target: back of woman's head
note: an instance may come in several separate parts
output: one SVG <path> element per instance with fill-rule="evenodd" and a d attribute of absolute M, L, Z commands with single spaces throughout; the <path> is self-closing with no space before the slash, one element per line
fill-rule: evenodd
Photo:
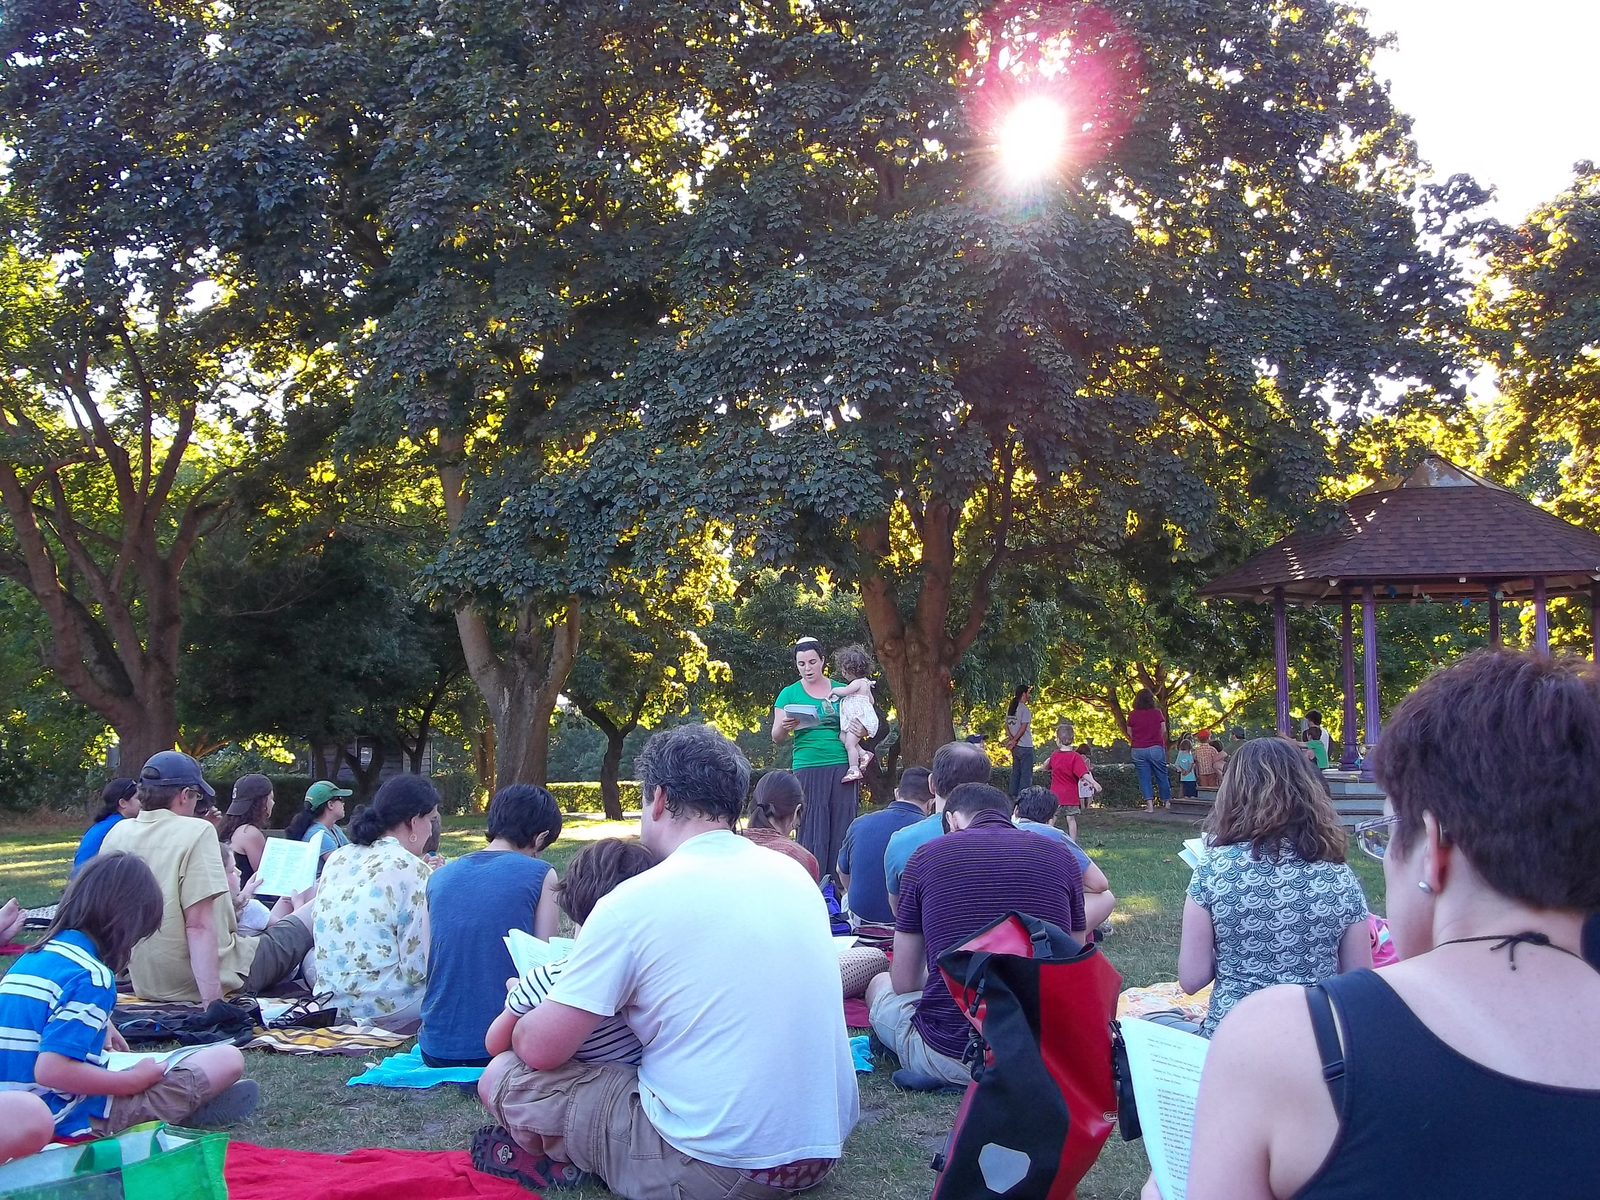
<path fill-rule="evenodd" d="M 380 787 L 370 803 L 349 822 L 348 837 L 357 845 L 371 845 L 397 826 L 411 819 L 432 813 L 440 802 L 439 794 L 430 780 L 420 775 L 402 774 L 392 777 Z"/>
<path fill-rule="evenodd" d="M 1155 697 L 1149 689 L 1141 688 L 1137 692 L 1134 698 L 1133 708 L 1141 710 L 1156 708 Z"/>
<path fill-rule="evenodd" d="M 1015 689 L 1013 696 L 1008 707 L 1008 716 L 1013 716 L 1024 697 L 1030 691 L 1031 685 L 1027 684 L 1018 684 Z"/>
<path fill-rule="evenodd" d="M 1533 653 L 1483 650 L 1430 676 L 1398 706 L 1373 755 L 1373 771 L 1400 819 L 1395 835 L 1402 849 L 1412 846 L 1423 828 L 1422 813 L 1433 812 L 1447 840 L 1465 855 L 1487 885 L 1503 896 L 1535 907 L 1583 911 L 1600 911 L 1600 673 L 1588 661 Z"/>
<path fill-rule="evenodd" d="M 93 818 L 96 823 L 118 811 L 121 803 L 138 793 L 138 782 L 127 778 L 118 778 L 108 782 L 101 790 L 98 807 Z"/>
<path fill-rule="evenodd" d="M 55 935 L 67 930 L 78 930 L 93 940 L 100 960 L 117 973 L 126 969 L 134 946 L 160 929 L 165 904 L 161 889 L 149 867 L 138 857 L 124 852 L 102 852 L 87 863 L 68 885 L 50 925 L 32 950 L 36 950 Z"/>
<path fill-rule="evenodd" d="M 756 785 L 748 805 L 748 825 L 753 828 L 776 828 L 778 824 L 791 822 L 804 800 L 803 789 L 796 775 L 787 770 L 773 770 L 763 775 Z"/>
<path fill-rule="evenodd" d="M 546 788 L 530 784 L 514 784 L 498 791 L 490 803 L 487 822 L 487 836 L 490 841 L 504 839 L 519 850 L 533 846 L 542 834 L 546 835 L 543 844 L 547 846 L 559 838 L 563 825 L 562 817 L 558 804 Z"/>
<path fill-rule="evenodd" d="M 557 906 L 576 924 L 582 925 L 587 921 L 598 901 L 625 880 L 642 873 L 655 864 L 655 857 L 640 842 L 615 838 L 605 838 L 589 843 L 567 864 L 566 872 L 556 885 Z"/>
<path fill-rule="evenodd" d="M 317 818 L 317 813 L 307 801 L 300 811 L 293 816 L 285 832 L 285 836 L 288 840 L 295 841 L 303 840 L 306 833 Z"/>
<path fill-rule="evenodd" d="M 1298 746 L 1280 737 L 1247 740 L 1230 758 L 1204 829 L 1215 845 L 1249 843 L 1255 856 L 1276 861 L 1285 842 L 1302 862 L 1345 862 L 1347 838 L 1322 778 Z"/>

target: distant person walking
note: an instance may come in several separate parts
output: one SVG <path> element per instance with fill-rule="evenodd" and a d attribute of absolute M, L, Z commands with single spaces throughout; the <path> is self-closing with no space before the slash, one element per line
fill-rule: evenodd
<path fill-rule="evenodd" d="M 1031 785 L 1034 765 L 1034 742 L 1032 734 L 1031 685 L 1024 684 L 1018 686 L 1008 709 L 1006 720 L 1006 736 L 1004 744 L 1012 756 L 1010 795 L 1014 798 Z"/>
<path fill-rule="evenodd" d="M 1171 794 L 1167 760 L 1167 716 L 1156 704 L 1153 693 L 1148 689 L 1141 689 L 1136 693 L 1133 709 L 1128 718 L 1128 728 L 1132 752 L 1131 756 L 1137 771 L 1141 793 L 1148 811 L 1153 811 L 1153 795 L 1158 790 L 1163 806 L 1170 808 Z"/>
<path fill-rule="evenodd" d="M 800 782 L 805 796 L 797 839 L 818 861 L 832 869 L 844 840 L 844 836 L 859 807 L 858 783 L 845 781 L 850 768 L 848 753 L 840 738 L 839 703 L 831 697 L 838 684 L 827 676 L 822 644 L 815 638 L 805 637 L 795 643 L 794 652 L 799 679 L 783 689 L 775 699 L 771 736 L 775 744 L 793 736 L 792 770 Z M 865 729 L 857 729 L 857 737 L 865 736 Z"/>

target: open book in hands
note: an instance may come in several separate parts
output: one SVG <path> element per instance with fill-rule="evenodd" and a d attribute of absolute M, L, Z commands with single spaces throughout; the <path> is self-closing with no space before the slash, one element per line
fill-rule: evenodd
<path fill-rule="evenodd" d="M 1156 1181 L 1164 1200 L 1185 1200 L 1192 1138 L 1194 1109 L 1209 1041 L 1195 1034 L 1137 1018 L 1118 1021 L 1126 1051 L 1144 1145 Z"/>

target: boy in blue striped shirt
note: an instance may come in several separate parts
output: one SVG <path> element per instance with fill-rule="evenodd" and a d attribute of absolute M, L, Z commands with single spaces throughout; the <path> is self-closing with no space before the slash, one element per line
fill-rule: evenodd
<path fill-rule="evenodd" d="M 134 945 L 160 927 L 164 899 L 150 868 L 131 854 L 103 853 L 89 861 L 69 886 L 43 939 L 17 960 L 0 982 L 0 1092 L 27 1092 L 41 1100 L 50 1112 L 56 1138 L 106 1136 L 148 1120 L 221 1124 L 241 1118 L 254 1108 L 258 1090 L 254 1083 L 240 1083 L 244 1062 L 237 1048 L 225 1045 L 201 1048 L 168 1068 L 160 1059 L 146 1059 L 125 1070 L 107 1070 L 107 1050 L 124 1051 L 128 1048 L 110 1022 L 116 1001 L 115 972 L 126 966 Z"/>

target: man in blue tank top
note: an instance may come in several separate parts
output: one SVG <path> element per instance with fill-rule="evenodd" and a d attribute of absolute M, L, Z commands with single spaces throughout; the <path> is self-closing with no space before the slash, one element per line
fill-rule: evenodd
<path fill-rule="evenodd" d="M 517 974 L 503 939 L 509 930 L 518 929 L 545 940 L 557 933 L 559 916 L 555 901 L 556 871 L 537 856 L 561 834 L 562 818 L 555 801 L 545 788 L 520 783 L 503 789 L 494 796 L 488 814 L 488 847 L 447 863 L 432 874 L 427 887 L 430 933 L 428 976 L 418 1045 L 428 1066 L 485 1066 L 490 1061 L 484 1045 L 486 1030 L 503 1009 L 507 979 Z"/>

